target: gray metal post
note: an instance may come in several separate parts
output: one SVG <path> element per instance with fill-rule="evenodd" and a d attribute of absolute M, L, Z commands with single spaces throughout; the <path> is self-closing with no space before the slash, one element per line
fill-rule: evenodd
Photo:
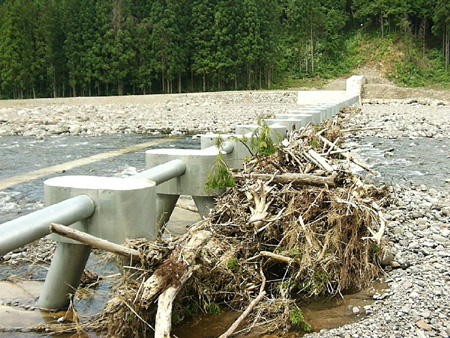
<path fill-rule="evenodd" d="M 215 201 L 213 196 L 192 196 L 193 199 L 197 207 L 199 213 L 202 218 L 207 218 L 210 212 L 210 209 L 214 208 L 215 204 Z"/>
<path fill-rule="evenodd" d="M 4 255 L 9 252 L 45 236 L 49 234 L 49 226 L 51 222 L 69 225 L 87 218 L 93 214 L 95 207 L 93 202 L 89 196 L 81 195 L 63 201 L 19 218 L 0 225 L 0 256 Z"/>
<path fill-rule="evenodd" d="M 172 179 L 180 176 L 184 174 L 186 170 L 186 165 L 182 160 L 177 159 L 161 164 L 132 176 L 130 178 L 138 179 L 142 179 L 154 181 L 158 185 Z M 176 205 L 179 195 L 158 194 L 156 197 L 156 221 L 159 232 L 164 225 L 168 222 Z"/>
<path fill-rule="evenodd" d="M 38 302 L 38 306 L 45 309 L 59 309 L 66 308 L 69 304 L 69 299 L 68 294 L 75 292 L 79 284 L 80 280 L 91 250 L 91 246 L 59 242 L 53 258 Z"/>

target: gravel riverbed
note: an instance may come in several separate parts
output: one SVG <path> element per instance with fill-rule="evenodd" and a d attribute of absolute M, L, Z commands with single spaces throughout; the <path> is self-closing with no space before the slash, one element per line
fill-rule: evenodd
<path fill-rule="evenodd" d="M 413 181 L 405 182 L 390 182 L 394 201 L 384 212 L 387 223 L 386 235 L 392 248 L 392 262 L 384 277 L 390 287 L 386 293 L 374 295 L 374 304 L 353 309 L 354 314 L 361 317 L 360 321 L 340 327 L 306 335 L 310 337 L 450 337 L 450 148 L 443 148 L 447 153 L 448 165 L 441 170 L 447 170 L 447 179 L 438 187 L 431 188 Z M 33 136 L 43 138 L 56 134 L 91 135 L 128 133 L 151 134 L 162 131 L 168 133 L 232 132 L 235 124 L 254 123 L 259 117 L 288 111 L 296 107 L 296 91 L 280 92 L 256 92 L 158 95 L 147 97 L 71 99 L 37 100 L 15 102 L 0 102 L 0 136 L 13 135 Z M 409 100 L 390 102 L 386 101 L 381 104 L 364 104 L 361 112 L 347 121 L 344 129 L 367 128 L 371 129 L 351 134 L 348 138 L 356 143 L 360 137 L 371 136 L 388 139 L 407 138 L 417 143 L 427 138 L 450 139 L 450 107 L 445 105 L 422 105 Z"/>
<path fill-rule="evenodd" d="M 450 337 L 450 148 L 446 148 L 448 164 L 441 169 L 447 172 L 447 177 L 438 188 L 428 188 L 425 184 L 418 185 L 414 181 L 398 183 L 392 182 L 390 189 L 394 198 L 393 203 L 383 211 L 387 222 L 386 234 L 392 249 L 392 263 L 386 272 L 385 279 L 390 289 L 384 294 L 378 294 L 374 296 L 375 303 L 353 310 L 358 315 L 364 315 L 358 322 L 333 329 L 307 335 L 311 337 Z M 426 138 L 450 138 L 450 107 L 413 104 L 409 100 L 402 102 L 363 105 L 361 113 L 355 115 L 346 123 L 345 128 L 378 128 L 355 133 L 350 138 L 357 143 L 359 137 L 373 136 L 392 139 L 407 138 L 416 143 L 421 143 Z M 395 150 L 401 153 L 402 149 Z"/>
<path fill-rule="evenodd" d="M 142 134 L 164 134 L 179 135 L 184 133 L 193 134 L 207 132 L 219 132 L 224 133 L 233 132 L 235 124 L 253 124 L 261 117 L 265 117 L 277 113 L 286 112 L 297 107 L 297 92 L 291 91 L 279 91 L 267 92 L 229 92 L 182 94 L 88 98 L 71 98 L 11 101 L 0 101 L 0 136 L 14 135 L 43 137 L 63 134 L 78 135 L 127 134 L 131 133 Z"/>

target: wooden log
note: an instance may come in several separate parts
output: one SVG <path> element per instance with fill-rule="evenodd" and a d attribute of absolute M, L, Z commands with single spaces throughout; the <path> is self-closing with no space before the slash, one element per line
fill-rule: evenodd
<path fill-rule="evenodd" d="M 287 184 L 292 183 L 299 185 L 324 186 L 333 187 L 337 186 L 335 180 L 337 175 L 335 174 L 325 177 L 307 174 L 288 173 L 277 175 L 263 174 L 259 174 L 253 173 L 249 175 L 236 174 L 232 176 L 236 179 L 246 179 L 244 178 L 258 179 L 264 181 L 271 181 L 275 183 Z"/>
<path fill-rule="evenodd" d="M 189 267 L 183 274 L 180 280 L 180 285 L 176 286 L 171 286 L 162 292 L 158 299 L 158 308 L 155 321 L 155 331 L 154 338 L 171 338 L 170 334 L 171 330 L 172 320 L 172 313 L 173 303 L 182 285 L 189 279 L 192 274 L 192 267 Z"/>
<path fill-rule="evenodd" d="M 260 292 L 258 296 L 252 301 L 246 309 L 224 334 L 223 334 L 218 338 L 227 338 L 232 335 L 237 328 L 253 309 L 262 299 L 265 296 L 266 292 L 264 291 L 266 283 L 266 279 L 264 275 L 262 265 L 260 265 L 260 269 L 261 279 L 262 282 L 260 288 Z"/>
<path fill-rule="evenodd" d="M 356 159 L 348 153 L 343 152 L 340 154 L 346 158 L 362 168 L 369 172 L 373 174 L 375 174 L 375 171 L 363 163 Z M 334 144 L 325 138 L 321 136 L 319 136 L 322 141 L 327 144 L 331 146 Z M 335 146 L 334 148 L 338 150 L 342 150 L 342 149 Z"/>
<path fill-rule="evenodd" d="M 321 156 L 316 152 L 312 149 L 311 148 L 308 152 L 308 153 L 322 168 L 328 172 L 333 172 L 334 170 L 334 168 L 328 163 L 326 159 Z"/>
<path fill-rule="evenodd" d="M 344 133 L 347 132 L 357 132 L 361 131 L 376 130 L 380 130 L 385 128 L 383 127 L 368 127 L 366 128 L 361 128 L 345 129 L 344 129 L 340 131 Z"/>
<path fill-rule="evenodd" d="M 61 224 L 51 223 L 49 227 L 50 232 L 75 240 L 95 248 L 101 249 L 116 254 L 127 257 L 134 258 L 138 258 L 140 253 L 136 250 L 119 245 L 83 232 L 75 229 L 70 228 Z"/>
<path fill-rule="evenodd" d="M 170 271 L 161 271 L 159 267 L 154 273 L 144 284 L 141 300 L 142 304 L 147 307 L 153 302 L 155 296 L 159 293 L 158 302 L 158 306 L 155 324 L 155 338 L 170 338 L 172 318 L 172 311 L 173 303 L 179 291 L 190 277 L 195 269 L 195 260 L 208 240 L 212 237 L 212 233 L 206 230 L 202 230 L 194 233 L 184 246 L 175 251 L 169 256 L 168 260 L 170 259 L 178 262 L 186 267 L 176 284 L 169 285 L 163 290 L 164 285 L 166 281 L 162 276 L 170 275 Z"/>

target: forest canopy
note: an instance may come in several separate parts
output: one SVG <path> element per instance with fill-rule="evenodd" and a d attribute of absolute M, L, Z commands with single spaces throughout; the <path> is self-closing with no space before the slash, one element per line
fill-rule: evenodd
<path fill-rule="evenodd" d="M 0 98 L 17 98 L 138 94 L 270 88 L 284 77 L 334 76 L 351 71 L 356 64 L 356 49 L 361 47 L 361 33 L 384 38 L 394 35 L 406 46 L 404 59 L 398 70 L 410 74 L 414 69 L 415 54 L 409 45 L 422 46 L 423 54 L 431 55 L 448 75 L 450 40 L 450 3 L 445 0 L 200 0 L 0 0 Z"/>

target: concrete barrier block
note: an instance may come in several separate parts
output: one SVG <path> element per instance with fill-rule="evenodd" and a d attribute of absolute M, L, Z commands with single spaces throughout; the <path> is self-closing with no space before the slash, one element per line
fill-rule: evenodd
<path fill-rule="evenodd" d="M 219 150 L 215 146 L 201 150 L 179 149 L 154 149 L 146 151 L 146 166 L 148 169 L 172 160 L 178 159 L 184 162 L 186 166 L 186 170 L 184 174 L 178 177 L 172 179 L 157 186 L 157 194 L 201 196 L 209 196 L 210 194 L 205 192 L 204 185 L 210 169 L 214 166 Z"/>
<path fill-rule="evenodd" d="M 79 195 L 87 195 L 93 200 L 95 207 L 93 215 L 86 220 L 75 223 L 70 227 L 119 244 L 124 243 L 126 238 L 136 238 L 143 237 L 149 239 L 153 239 L 157 237 L 155 213 L 155 205 L 156 191 L 154 182 L 134 179 L 90 176 L 65 176 L 48 179 L 44 183 L 44 190 L 45 204 L 48 206 Z M 56 240 L 67 243 L 79 244 L 80 243 L 57 235 L 52 235 Z"/>
<path fill-rule="evenodd" d="M 364 77 L 364 76 L 359 75 L 355 75 L 353 76 L 352 76 L 346 80 L 346 91 L 347 95 L 360 97 L 363 87 L 366 81 Z"/>
<path fill-rule="evenodd" d="M 326 114 L 326 110 L 322 109 L 303 108 L 293 111 L 288 111 L 288 114 L 293 114 L 291 113 L 300 114 L 307 114 L 312 116 L 312 123 L 315 124 L 320 124 Z"/>
<path fill-rule="evenodd" d="M 246 135 L 250 133 L 250 134 L 252 133 L 260 127 L 259 125 L 255 124 L 249 124 L 245 125 L 236 125 L 235 128 L 235 134 L 238 135 Z"/>
<path fill-rule="evenodd" d="M 295 118 L 291 118 L 289 119 L 266 119 L 262 121 L 266 122 L 269 126 L 273 125 L 282 126 L 287 134 L 293 130 L 294 130 L 298 129 L 302 127 L 302 119 Z"/>
<path fill-rule="evenodd" d="M 307 125 L 312 123 L 312 118 L 313 118 L 311 114 L 305 114 L 297 113 L 299 114 L 294 113 L 290 113 L 288 114 L 276 114 L 275 117 L 277 119 L 282 119 L 280 120 L 287 119 L 297 119 L 301 121 L 301 125 L 302 127 L 306 127 Z"/>
<path fill-rule="evenodd" d="M 230 168 L 242 169 L 242 164 L 245 158 L 251 156 L 251 155 L 247 147 L 243 144 L 244 140 L 244 135 L 218 134 L 208 134 L 206 135 L 201 135 L 201 149 L 215 148 L 216 140 L 220 137 L 224 145 L 222 152 L 224 156 L 224 159 Z M 232 152 L 227 152 L 228 147 L 232 145 Z M 248 144 L 246 145 L 249 147 L 251 146 Z M 248 135 L 249 138 L 251 135 Z"/>

